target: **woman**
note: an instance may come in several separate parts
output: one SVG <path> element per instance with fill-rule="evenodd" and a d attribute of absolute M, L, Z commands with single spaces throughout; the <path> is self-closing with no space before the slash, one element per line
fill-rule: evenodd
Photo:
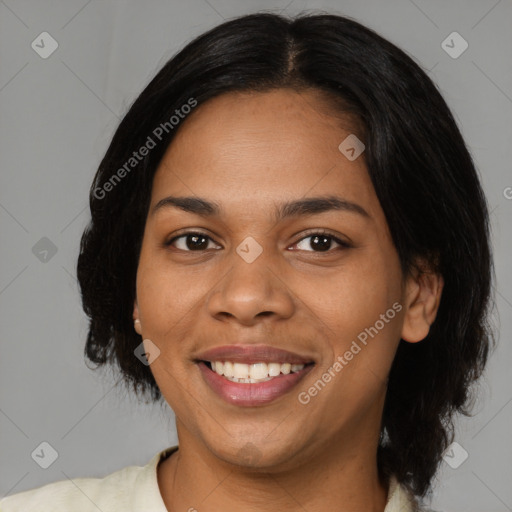
<path fill-rule="evenodd" d="M 231 20 L 198 37 L 169 61 L 139 96 L 118 127 L 89 192 L 92 220 L 83 235 L 77 269 L 84 309 L 91 320 L 85 354 L 98 365 L 116 364 L 132 390 L 165 400 L 175 412 L 179 445 L 157 453 L 145 467 L 128 467 L 102 478 L 57 482 L 1 500 L 1 512 L 40 510 L 249 511 L 316 510 L 400 512 L 422 510 L 443 453 L 453 438 L 452 418 L 456 412 L 466 413 L 470 386 L 482 373 L 492 344 L 487 318 L 492 274 L 487 205 L 473 163 L 448 107 L 427 75 L 402 51 L 367 28 L 345 17 L 312 14 L 291 19 L 273 14 L 255 14 Z"/>

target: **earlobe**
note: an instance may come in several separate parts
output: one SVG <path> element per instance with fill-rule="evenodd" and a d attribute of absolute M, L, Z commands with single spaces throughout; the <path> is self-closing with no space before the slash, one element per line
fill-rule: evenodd
<path fill-rule="evenodd" d="M 430 328 L 436 317 L 439 307 L 444 281 L 442 275 L 432 272 L 418 272 L 415 275 L 410 277 L 406 286 L 406 305 L 401 337 L 405 341 L 412 343 L 418 342 L 422 340 L 428 335 Z"/>
<path fill-rule="evenodd" d="M 135 300 L 133 314 L 134 324 L 134 328 L 136 332 L 140 335 L 142 335 L 142 328 L 141 323 L 139 318 L 139 314 L 137 302 Z"/>

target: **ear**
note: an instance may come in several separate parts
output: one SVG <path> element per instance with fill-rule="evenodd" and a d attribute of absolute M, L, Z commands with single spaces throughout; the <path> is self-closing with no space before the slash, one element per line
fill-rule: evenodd
<path fill-rule="evenodd" d="M 444 282 L 443 277 L 439 274 L 429 270 L 421 270 L 416 268 L 406 280 L 405 291 L 405 311 L 401 337 L 405 341 L 413 343 L 421 341 L 428 335 L 430 328 L 436 317 L 440 302 Z"/>
<path fill-rule="evenodd" d="M 138 306 L 137 301 L 136 299 L 134 302 L 133 316 L 134 322 L 134 328 L 136 332 L 140 335 L 142 335 L 141 323 L 140 323 Z"/>

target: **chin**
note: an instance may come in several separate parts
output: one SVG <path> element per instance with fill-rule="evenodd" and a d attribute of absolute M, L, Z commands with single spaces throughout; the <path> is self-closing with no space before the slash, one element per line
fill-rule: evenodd
<path fill-rule="evenodd" d="M 288 462 L 293 458 L 296 453 L 302 451 L 297 442 L 296 438 L 288 441 L 284 442 L 282 438 L 275 442 L 269 442 L 267 434 L 262 434 L 259 442 L 255 437 L 243 439 L 237 441 L 233 438 L 219 445 L 218 441 L 209 447 L 213 455 L 227 463 L 243 468 L 257 470 L 263 470 L 267 472 L 272 469 L 285 468 Z"/>

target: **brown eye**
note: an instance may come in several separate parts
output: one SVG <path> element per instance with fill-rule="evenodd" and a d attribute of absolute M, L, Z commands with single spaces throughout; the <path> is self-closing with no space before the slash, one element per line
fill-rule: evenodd
<path fill-rule="evenodd" d="M 305 237 L 304 237 L 295 244 L 298 248 L 298 250 L 303 250 L 311 252 L 329 252 L 332 248 L 333 242 L 339 246 L 339 248 L 346 248 L 350 247 L 350 244 L 346 243 L 335 236 L 326 232 L 319 231 L 321 232 L 314 232 Z M 304 242 L 309 239 L 311 240 L 308 242 Z M 311 249 L 307 249 L 308 245 Z M 303 246 L 299 247 L 301 243 Z"/>
<path fill-rule="evenodd" d="M 189 232 L 173 238 L 164 244 L 167 246 L 173 246 L 178 249 L 188 252 L 194 252 L 203 251 L 208 249 L 208 243 L 213 241 L 210 237 L 202 233 L 196 232 Z M 178 245 L 175 243 L 179 241 Z"/>

